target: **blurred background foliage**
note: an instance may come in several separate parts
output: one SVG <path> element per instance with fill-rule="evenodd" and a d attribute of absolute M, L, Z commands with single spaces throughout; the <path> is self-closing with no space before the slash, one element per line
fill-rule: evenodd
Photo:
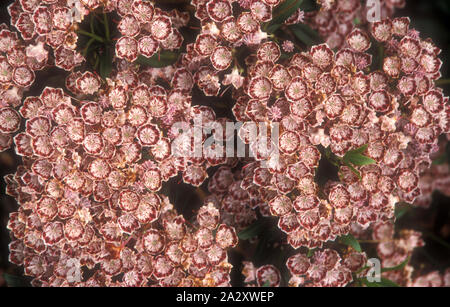
<path fill-rule="evenodd" d="M 416 268 L 416 273 L 423 274 L 433 270 L 443 271 L 450 266 L 450 199 L 435 191 L 432 205 L 427 209 L 407 207 L 396 224 L 396 229 L 415 229 L 423 232 L 426 245 L 416 250 L 410 263 Z M 412 26 L 418 30 L 423 38 L 430 37 L 442 51 L 440 56 L 444 63 L 441 71 L 444 79 L 450 79 L 450 0 L 408 0 L 405 8 L 397 11 L 395 16 L 409 16 L 412 22 Z M 253 260 L 256 265 L 271 263 L 279 267 L 282 272 L 286 271 L 284 263 L 286 255 L 290 253 L 280 242 L 280 233 L 276 226 L 276 220 L 265 217 L 253 231 L 258 231 L 263 239 L 257 244 L 252 244 L 247 240 L 242 240 L 241 244 L 230 254 L 230 261 L 235 266 L 232 273 L 232 285 L 243 285 L 243 277 L 241 273 L 241 262 L 247 260 Z M 8 245 L 10 241 L 9 233 L 6 228 L 9 213 L 17 210 L 17 205 L 13 198 L 5 195 L 5 183 L 0 179 L 0 287 L 6 285 L 5 275 L 10 286 L 19 285 L 27 285 L 27 279 L 22 278 L 23 269 L 8 263 Z M 171 201 L 188 220 L 201 205 L 201 200 L 207 191 L 206 184 L 197 189 L 181 183 L 181 178 L 177 177 L 164 185 L 162 192 L 168 194 Z M 0 178 L 7 174 L 12 173 L 21 162 L 12 149 L 0 154 Z M 42 89 L 44 85 L 57 86 L 61 79 L 51 70 L 37 74 L 36 89 Z M 9 16 L 6 8 L 13 1 L 5 0 L 0 0 L 0 23 L 9 24 Z M 220 99 L 219 110 L 220 116 L 230 116 L 228 99 Z M 157 0 L 159 4 L 182 8 L 175 2 L 179 0 Z M 373 244 L 361 243 L 362 249 L 370 254 L 374 247 Z M 443 86 L 446 96 L 450 95 L 450 85 L 447 81 Z M 185 42 L 192 36 L 194 31 L 186 31 Z M 208 170 L 211 176 L 216 168 Z M 97 46 L 102 53 L 101 46 Z M 95 62 L 90 64 L 96 66 Z"/>

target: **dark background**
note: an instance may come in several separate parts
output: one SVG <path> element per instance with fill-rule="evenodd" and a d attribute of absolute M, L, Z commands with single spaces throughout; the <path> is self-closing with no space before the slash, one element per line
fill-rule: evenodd
<path fill-rule="evenodd" d="M 429 209 L 414 208 L 408 211 L 396 224 L 397 229 L 414 229 L 423 231 L 426 246 L 415 251 L 412 262 L 416 269 L 417 273 L 426 273 L 432 270 L 444 270 L 450 266 L 450 199 L 435 191 L 433 199 L 433 203 Z M 443 50 L 440 58 L 445 62 L 441 71 L 445 79 L 450 78 L 449 70 L 450 66 L 450 0 L 407 0 L 406 8 L 396 11 L 396 16 L 409 16 L 412 22 L 412 26 L 421 32 L 421 38 L 431 37 L 438 47 Z M 6 285 L 3 273 L 19 276 L 23 274 L 23 269 L 8 263 L 8 246 L 10 238 L 6 227 L 9 213 L 17 210 L 17 205 L 13 198 L 5 195 L 5 183 L 0 180 L 0 287 Z M 6 174 L 13 173 L 21 161 L 16 156 L 13 150 L 9 150 L 0 154 L 0 179 Z M 183 203 L 199 201 L 194 189 L 182 184 L 176 186 L 177 194 L 183 195 L 172 200 L 179 209 L 184 208 L 178 199 L 183 199 Z M 13 1 L 5 0 L 0 0 L 0 23 L 9 24 L 9 17 L 6 7 Z M 48 84 L 51 72 L 37 73 L 36 86 L 42 88 L 44 84 Z M 241 284 L 240 267 L 235 267 L 232 276 L 232 284 L 236 285 Z M 238 253 L 231 253 L 231 262 L 238 262 L 242 261 L 242 255 Z M 450 86 L 444 86 L 446 95 L 450 95 Z M 189 213 L 184 210 L 179 211 L 184 214 Z"/>

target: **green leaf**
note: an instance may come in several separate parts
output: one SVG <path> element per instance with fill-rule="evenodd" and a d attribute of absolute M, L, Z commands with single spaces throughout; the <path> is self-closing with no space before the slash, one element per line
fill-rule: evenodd
<path fill-rule="evenodd" d="M 294 25 L 290 25 L 289 28 L 293 33 L 296 37 L 299 40 L 303 43 L 308 46 L 312 46 L 320 43 L 321 39 L 317 32 L 312 29 L 308 26 L 304 24 L 296 24 Z"/>
<path fill-rule="evenodd" d="M 238 233 L 238 237 L 243 240 L 247 240 L 256 236 L 261 233 L 264 229 L 266 225 L 265 225 L 264 221 L 258 220 L 260 221 L 257 221 L 245 229 Z"/>
<path fill-rule="evenodd" d="M 382 268 L 381 270 L 382 274 L 383 272 L 387 272 L 391 271 L 400 270 L 404 268 L 408 263 L 410 259 L 410 257 L 407 257 L 407 259 L 403 261 L 403 262 L 396 266 L 387 268 Z"/>
<path fill-rule="evenodd" d="M 315 248 L 313 249 L 309 249 L 307 255 L 308 258 L 312 257 L 314 254 L 316 250 Z"/>
<path fill-rule="evenodd" d="M 91 38 L 84 47 L 83 52 L 83 56 L 86 57 L 90 49 L 91 45 L 95 42 L 97 41 L 93 38 Z"/>
<path fill-rule="evenodd" d="M 400 287 L 399 285 L 394 282 L 390 280 L 385 278 L 381 278 L 380 282 L 370 282 L 366 279 L 368 278 L 362 278 L 361 280 L 363 284 L 364 284 L 368 287 Z"/>
<path fill-rule="evenodd" d="M 266 31 L 268 33 L 273 33 L 277 30 L 283 25 L 280 24 L 275 24 L 267 26 Z"/>
<path fill-rule="evenodd" d="M 368 147 L 368 145 L 364 145 L 354 150 L 348 151 L 343 158 L 343 161 L 357 166 L 361 166 L 368 165 L 376 163 L 376 161 L 362 154 Z"/>
<path fill-rule="evenodd" d="M 179 54 L 175 52 L 169 51 L 166 50 L 156 54 L 149 58 L 140 55 L 136 61 L 138 64 L 150 66 L 156 68 L 160 68 L 168 66 L 173 64 L 178 60 Z"/>
<path fill-rule="evenodd" d="M 282 60 L 289 60 L 291 57 L 291 55 L 286 53 L 281 53 L 280 58 Z"/>
<path fill-rule="evenodd" d="M 270 283 L 271 282 L 267 281 L 261 286 L 264 287 L 269 287 Z"/>
<path fill-rule="evenodd" d="M 112 69 L 112 65 L 113 57 L 108 47 L 105 52 L 100 58 L 99 70 L 100 76 L 104 79 L 108 78 L 110 76 Z"/>
<path fill-rule="evenodd" d="M 345 160 L 344 163 L 347 167 L 349 167 L 352 172 L 357 175 L 360 180 L 362 179 L 362 178 L 358 170 L 355 169 L 351 164 L 346 162 Z"/>
<path fill-rule="evenodd" d="M 301 8 L 301 10 L 305 12 L 318 11 L 320 8 L 316 0 L 304 0 L 300 8 Z"/>
<path fill-rule="evenodd" d="M 398 219 L 399 219 L 405 215 L 411 208 L 409 205 L 400 206 L 400 204 L 398 204 L 395 209 L 395 218 Z"/>
<path fill-rule="evenodd" d="M 19 276 L 13 275 L 6 273 L 4 273 L 3 276 L 5 280 L 8 287 L 28 287 L 29 285 L 25 279 L 25 278 Z"/>
<path fill-rule="evenodd" d="M 368 146 L 368 144 L 366 144 L 356 149 L 348 151 L 347 154 L 361 154 L 367 150 Z"/>
<path fill-rule="evenodd" d="M 351 247 L 356 251 L 358 252 L 362 252 L 361 246 L 360 245 L 356 238 L 354 238 L 354 236 L 350 234 L 348 234 L 340 237 L 339 236 L 339 241 L 342 243 L 347 245 Z"/>
<path fill-rule="evenodd" d="M 258 240 L 258 242 L 253 254 L 253 259 L 257 262 L 266 262 L 266 261 L 268 258 L 269 254 L 267 253 L 267 249 L 268 241 L 266 237 L 267 236 L 262 235 Z"/>
<path fill-rule="evenodd" d="M 266 28 L 268 33 L 272 33 L 282 25 L 286 19 L 287 19 L 299 8 L 303 1 L 304 0 L 286 0 L 277 6 L 273 11 L 272 16 L 273 16 L 271 21 L 267 24 L 266 23 Z M 273 27 L 270 26 L 275 26 Z"/>
<path fill-rule="evenodd" d="M 360 154 L 354 154 L 356 155 L 351 155 L 347 156 L 347 158 L 344 157 L 344 161 L 349 162 L 357 166 L 371 165 L 372 164 L 376 163 L 376 161 L 370 158 Z"/>

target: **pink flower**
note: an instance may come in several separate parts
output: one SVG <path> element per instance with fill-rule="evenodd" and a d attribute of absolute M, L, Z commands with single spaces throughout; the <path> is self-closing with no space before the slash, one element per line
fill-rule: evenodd
<path fill-rule="evenodd" d="M 294 51 L 294 46 L 293 42 L 289 40 L 284 40 L 286 41 L 283 41 L 282 47 L 285 52 L 290 53 Z"/>

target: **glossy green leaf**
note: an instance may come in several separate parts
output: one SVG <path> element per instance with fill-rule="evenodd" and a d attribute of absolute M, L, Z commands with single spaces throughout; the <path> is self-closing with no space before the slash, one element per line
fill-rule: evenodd
<path fill-rule="evenodd" d="M 400 270 L 404 268 L 408 263 L 410 259 L 410 257 L 407 257 L 407 259 L 403 261 L 403 262 L 396 266 L 387 268 L 383 268 L 382 267 L 381 272 L 387 272 L 396 270 Z"/>
<path fill-rule="evenodd" d="M 97 41 L 93 38 L 91 38 L 84 47 L 83 52 L 83 56 L 86 57 L 90 49 L 91 45 L 95 42 Z"/>
<path fill-rule="evenodd" d="M 168 66 L 173 64 L 178 60 L 179 54 L 175 52 L 169 51 L 163 51 L 161 52 L 156 54 L 149 58 L 140 55 L 136 61 L 138 64 L 150 66 L 156 68 L 160 68 Z"/>
<path fill-rule="evenodd" d="M 313 39 L 306 34 L 302 29 L 297 26 L 299 25 L 291 25 L 289 27 L 298 40 L 305 44 L 305 45 L 310 46 L 314 45 L 314 43 Z"/>
<path fill-rule="evenodd" d="M 272 19 L 267 25 L 267 29 L 266 27 L 267 32 L 272 33 L 278 29 L 284 22 L 287 19 L 299 8 L 303 1 L 304 0 L 287 0 L 276 6 L 272 13 Z"/>
<path fill-rule="evenodd" d="M 376 163 L 376 161 L 370 158 L 360 154 L 354 154 L 356 155 L 351 155 L 347 156 L 346 161 L 358 166 L 370 165 Z"/>
<path fill-rule="evenodd" d="M 356 149 L 348 151 L 347 155 L 348 154 L 359 154 L 357 153 L 361 154 L 367 150 L 368 146 L 368 144 L 366 144 Z"/>
<path fill-rule="evenodd" d="M 110 76 L 112 69 L 113 62 L 112 64 L 113 58 L 111 53 L 108 48 L 100 58 L 99 69 L 100 76 L 104 79 L 108 78 Z"/>
<path fill-rule="evenodd" d="M 362 252 L 361 246 L 360 245 L 358 241 L 353 235 L 349 234 L 339 237 L 339 241 L 342 243 L 347 245 L 351 247 L 356 251 L 358 252 Z"/>
<path fill-rule="evenodd" d="M 362 283 L 366 285 L 368 287 L 400 287 L 399 285 L 394 282 L 390 280 L 385 278 L 381 278 L 380 282 L 369 282 L 366 278 L 362 278 L 364 279 L 361 279 Z"/>
<path fill-rule="evenodd" d="M 306 12 L 317 11 L 321 8 L 320 7 L 317 2 L 316 0 L 304 0 L 301 5 L 300 7 L 302 11 Z"/>
<path fill-rule="evenodd" d="M 264 222 L 260 220 L 261 221 L 257 221 L 245 229 L 238 233 L 238 237 L 243 240 L 247 240 L 256 236 L 262 232 L 264 230 L 265 224 Z"/>
<path fill-rule="evenodd" d="M 405 205 L 397 204 L 396 208 L 395 209 L 395 217 L 396 219 L 400 219 L 402 217 L 411 209 L 410 205 Z"/>
<path fill-rule="evenodd" d="M 312 257 L 314 254 L 316 250 L 317 249 L 309 249 L 307 255 L 308 258 Z"/>
<path fill-rule="evenodd" d="M 258 240 L 255 250 L 253 254 L 253 258 L 258 262 L 266 262 L 266 261 L 270 255 L 267 253 L 267 249 L 268 241 L 266 237 L 267 236 L 261 235 Z"/>
<path fill-rule="evenodd" d="M 321 40 L 318 34 L 308 26 L 303 24 L 297 24 L 295 25 L 290 25 L 289 28 L 294 34 L 296 38 L 308 47 L 313 46 L 318 44 L 322 41 Z"/>
<path fill-rule="evenodd" d="M 304 24 L 296 24 L 294 25 L 290 25 L 289 28 L 293 33 L 296 37 L 299 40 L 303 43 L 308 46 L 312 46 L 320 43 L 321 39 L 317 32 L 312 29 L 308 26 Z"/>
<path fill-rule="evenodd" d="M 266 31 L 268 33 L 273 33 L 277 30 L 283 25 L 280 24 L 275 24 L 267 26 Z"/>
<path fill-rule="evenodd" d="M 343 161 L 357 166 L 361 166 L 368 165 L 376 163 L 376 161 L 362 154 L 368 147 L 368 145 L 364 145 L 354 150 L 348 151 L 343 158 Z"/>

